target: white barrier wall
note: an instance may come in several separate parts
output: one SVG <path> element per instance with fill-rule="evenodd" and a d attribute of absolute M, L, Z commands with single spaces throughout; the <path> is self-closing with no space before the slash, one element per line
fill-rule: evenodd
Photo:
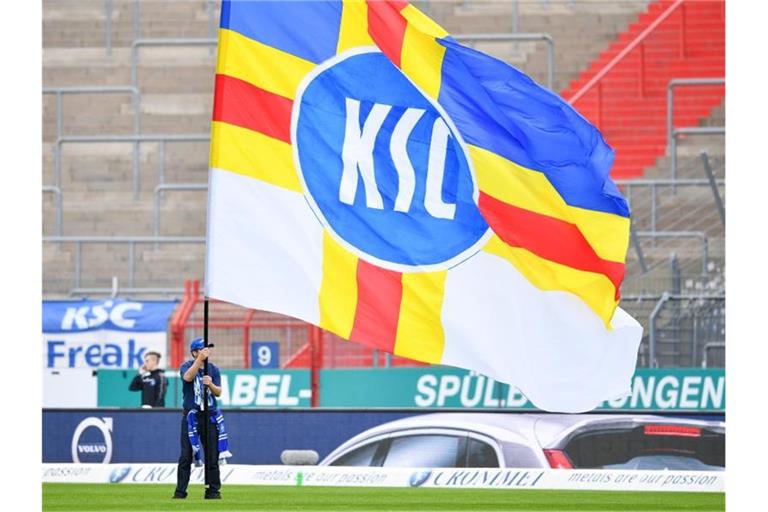
<path fill-rule="evenodd" d="M 97 378 L 93 369 L 89 368 L 70 368 L 66 369 L 43 369 L 43 408 L 97 408 Z"/>
<path fill-rule="evenodd" d="M 300 486 L 403 487 L 580 490 L 704 492 L 725 492 L 725 472 L 677 471 L 522 469 L 507 468 L 493 469 L 460 468 L 454 469 L 374 468 L 303 466 L 221 465 L 221 480 L 226 484 Z M 100 483 L 176 483 L 176 464 L 43 464 L 42 482 Z M 203 468 L 193 468 L 191 483 L 203 483 Z"/>

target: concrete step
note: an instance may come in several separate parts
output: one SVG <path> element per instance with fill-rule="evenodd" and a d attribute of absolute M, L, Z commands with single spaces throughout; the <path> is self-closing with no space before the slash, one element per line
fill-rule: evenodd
<path fill-rule="evenodd" d="M 43 2 L 43 47 L 102 46 L 106 38 L 107 19 L 104 0 L 79 1 L 68 0 L 56 2 Z M 211 26 L 210 19 L 212 14 L 214 29 L 219 19 L 218 4 L 211 4 L 214 8 L 210 13 L 205 2 L 201 0 L 185 1 L 174 0 L 168 1 L 142 0 L 139 6 L 139 37 L 204 37 L 209 35 Z M 136 36 L 133 25 L 134 17 L 134 2 L 114 0 L 112 4 L 112 41 L 115 46 L 129 46 Z"/>
<path fill-rule="evenodd" d="M 134 199 L 130 189 L 132 180 L 131 147 L 123 144 L 75 145 L 64 147 L 62 159 L 62 190 L 65 198 L 65 232 L 76 234 L 143 234 L 152 227 L 153 191 L 158 181 L 159 151 L 156 143 L 141 144 L 139 153 L 141 193 L 139 199 Z M 63 10 L 61 2 L 46 0 L 44 4 L 44 84 L 49 85 L 123 85 L 130 82 L 130 43 L 132 39 L 132 2 L 115 0 L 112 20 L 114 46 L 111 57 L 106 55 L 102 0 L 74 0 Z M 142 94 L 141 121 L 144 132 L 205 132 L 209 131 L 215 54 L 210 48 L 175 48 L 141 49 L 137 80 Z M 565 87 L 645 6 L 645 2 L 602 3 L 582 0 L 577 2 L 519 2 L 518 31 L 550 31 L 556 42 L 556 88 Z M 141 0 L 141 33 L 142 37 L 207 36 L 208 27 L 205 1 Z M 203 258 L 202 247 L 176 248 L 136 247 L 134 281 L 151 287 L 163 283 L 178 287 L 184 277 L 202 277 Z M 64 117 L 65 133 L 128 133 L 133 123 L 130 97 L 65 99 Z M 466 12 L 464 0 L 425 3 L 432 15 L 453 33 L 509 31 L 509 1 L 481 7 L 478 1 L 474 14 Z M 199 235 L 205 231 L 205 194 L 197 192 L 172 192 L 161 202 L 161 234 Z M 123 284 L 128 277 L 126 248 L 121 246 L 83 247 L 81 285 L 110 286 L 111 276 L 116 274 Z M 208 143 L 168 144 L 165 156 L 165 182 L 207 182 Z M 543 83 L 546 76 L 547 47 L 534 43 L 478 45 L 481 50 L 499 56 Z M 49 260 L 57 262 L 44 277 L 44 289 L 65 293 L 73 280 L 73 246 L 55 253 L 46 248 Z M 54 103 L 48 97 L 44 101 L 44 125 L 43 182 L 50 183 L 53 178 L 50 140 L 55 132 Z M 44 230 L 50 230 L 55 209 L 51 198 L 44 199 Z"/>

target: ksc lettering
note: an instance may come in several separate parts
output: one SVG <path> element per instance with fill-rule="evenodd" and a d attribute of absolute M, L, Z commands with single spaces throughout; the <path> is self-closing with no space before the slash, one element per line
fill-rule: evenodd
<path fill-rule="evenodd" d="M 374 170 L 374 150 L 378 135 L 386 118 L 392 109 L 390 105 L 374 104 L 361 128 L 359 124 L 360 110 L 360 101 L 346 97 L 346 119 L 344 143 L 342 150 L 343 171 L 339 191 L 339 201 L 353 206 L 357 190 L 359 178 L 362 178 L 366 197 L 366 207 L 374 209 L 384 209 L 383 200 L 376 182 Z M 394 205 L 394 211 L 409 212 L 414 193 L 416 180 L 416 174 L 406 149 L 410 135 L 425 112 L 422 108 L 408 108 L 398 121 L 392 133 L 389 147 L 391 156 L 398 178 L 398 190 Z M 445 170 L 446 153 L 450 136 L 450 130 L 442 119 L 437 117 L 433 124 L 427 168 L 424 207 L 431 217 L 453 220 L 457 205 L 443 202 L 442 193 Z"/>
<path fill-rule="evenodd" d="M 131 329 L 135 326 L 136 320 L 124 317 L 128 311 L 141 311 L 143 306 L 141 303 L 133 302 L 122 302 L 115 305 L 113 301 L 109 300 L 101 304 L 94 305 L 93 307 L 86 306 L 78 307 L 68 307 L 62 319 L 61 326 L 61 330 L 84 330 L 100 326 L 109 321 L 116 327 L 123 329 Z"/>

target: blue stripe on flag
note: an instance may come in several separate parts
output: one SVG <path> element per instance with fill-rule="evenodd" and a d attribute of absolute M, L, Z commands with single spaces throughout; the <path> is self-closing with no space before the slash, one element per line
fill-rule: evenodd
<path fill-rule="evenodd" d="M 224 0 L 222 4 L 220 26 L 234 31 L 252 39 L 315 63 L 319 63 L 335 55 L 337 46 L 341 18 L 342 0 L 330 0 L 326 1 Z"/>
<path fill-rule="evenodd" d="M 559 96 L 546 89 L 515 68 L 501 61 L 461 45 L 451 38 L 439 41 L 446 49 L 442 70 L 442 83 L 438 101 L 449 114 L 467 143 L 484 148 L 524 167 L 543 172 L 568 205 L 629 217 L 629 208 L 609 175 L 614 156 L 613 150 L 606 144 L 600 132 Z"/>

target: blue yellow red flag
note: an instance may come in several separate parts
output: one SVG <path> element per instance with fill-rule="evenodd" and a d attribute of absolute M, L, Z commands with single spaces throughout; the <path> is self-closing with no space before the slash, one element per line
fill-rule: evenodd
<path fill-rule="evenodd" d="M 504 62 L 464 46 L 414 6 L 403 0 L 226 1 L 222 3 L 211 143 L 206 283 L 209 296 L 246 306 L 293 315 L 353 341 L 416 360 L 468 368 L 515 386 L 543 410 L 584 411 L 628 391 L 642 328 L 618 306 L 629 236 L 629 208 L 609 175 L 614 154 L 597 129 L 557 95 Z"/>

